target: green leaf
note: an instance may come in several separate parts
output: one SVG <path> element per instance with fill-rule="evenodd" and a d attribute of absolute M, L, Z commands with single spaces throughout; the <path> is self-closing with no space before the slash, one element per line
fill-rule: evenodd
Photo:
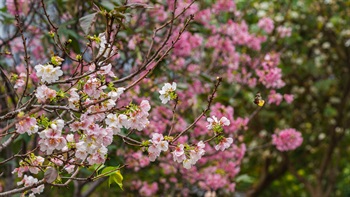
<path fill-rule="evenodd" d="M 237 177 L 236 182 L 239 182 L 252 183 L 254 182 L 254 179 L 248 175 L 246 174 L 242 174 L 244 175 L 239 175 L 241 176 Z"/>
<path fill-rule="evenodd" d="M 123 191 L 123 186 L 122 182 L 123 178 L 122 173 L 121 175 L 120 170 L 117 171 L 113 173 L 115 174 L 112 174 L 109 178 L 109 187 L 113 182 L 116 183 Z"/>
<path fill-rule="evenodd" d="M 109 188 L 111 184 L 114 183 L 116 183 L 123 191 L 123 185 L 122 183 L 123 177 L 120 172 L 120 170 L 116 170 L 120 167 L 118 166 L 108 166 L 110 167 L 106 167 L 102 170 L 101 174 L 104 174 L 105 176 L 109 176 L 108 183 Z"/>
<path fill-rule="evenodd" d="M 91 168 L 88 169 L 95 171 L 99 174 L 99 171 L 105 167 L 105 165 L 95 164 L 89 167 Z"/>
<path fill-rule="evenodd" d="M 109 176 L 113 174 L 113 172 L 114 174 L 117 168 L 118 170 L 119 166 L 115 167 L 111 166 L 107 167 L 105 167 L 101 172 L 101 174 L 104 174 L 105 176 Z"/>
<path fill-rule="evenodd" d="M 121 5 L 123 4 L 121 0 L 102 0 L 100 3 L 103 7 L 109 10 L 111 10 L 116 6 Z"/>
<path fill-rule="evenodd" d="M 93 24 L 96 20 L 97 17 L 96 17 L 99 12 L 95 12 L 95 13 L 87 15 L 79 19 L 79 23 L 83 30 L 85 34 L 89 34 L 91 28 Z"/>

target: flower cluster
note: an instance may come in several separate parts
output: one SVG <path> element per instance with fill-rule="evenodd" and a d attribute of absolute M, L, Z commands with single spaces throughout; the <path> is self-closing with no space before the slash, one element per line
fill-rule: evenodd
<path fill-rule="evenodd" d="M 17 182 L 18 187 L 20 185 L 25 185 L 23 186 L 27 187 L 31 186 L 38 182 L 38 179 L 31 176 L 24 175 L 24 178 L 19 182 Z M 43 184 L 39 185 L 39 186 L 32 189 L 31 188 L 32 193 L 28 196 L 32 197 L 36 196 L 33 194 L 39 194 L 43 192 L 44 190 L 44 186 L 45 188 L 44 184 Z"/>
<path fill-rule="evenodd" d="M 63 75 L 63 72 L 59 66 L 55 67 L 53 65 L 49 64 L 43 65 L 39 64 L 35 66 L 36 72 L 37 70 L 36 75 L 39 77 L 41 77 L 41 81 L 43 82 L 47 82 L 49 83 L 57 81 L 59 78 L 59 77 Z"/>
<path fill-rule="evenodd" d="M 47 99 L 52 99 L 56 97 L 56 91 L 47 87 L 46 85 L 42 85 L 38 87 L 36 91 L 36 94 L 35 94 L 37 98 L 40 103 L 45 103 Z"/>
<path fill-rule="evenodd" d="M 51 153 L 55 150 L 61 150 L 65 147 L 67 142 L 65 138 L 62 135 L 62 130 L 64 127 L 64 120 L 60 119 L 59 119 L 55 121 L 50 125 L 50 128 L 48 128 L 39 133 L 40 139 L 38 143 L 40 146 L 40 150 L 44 152 L 48 155 L 53 154 Z"/>
<path fill-rule="evenodd" d="M 69 141 L 71 145 L 76 147 L 76 152 L 75 154 L 76 158 L 83 160 L 87 159 L 90 165 L 103 163 L 106 159 L 105 156 L 107 153 L 107 146 L 111 144 L 113 140 L 113 135 L 119 134 L 122 128 L 129 129 L 135 129 L 140 131 L 146 127 L 149 123 L 148 118 L 150 107 L 148 100 L 142 100 L 139 106 L 131 104 L 127 107 L 129 109 L 122 113 L 118 114 L 111 113 L 106 116 L 102 113 L 94 115 L 88 115 L 87 113 L 95 113 L 95 107 L 91 106 L 87 112 L 80 117 L 80 121 L 76 121 L 69 125 L 72 131 L 78 131 L 84 133 L 83 137 L 77 142 L 71 137 Z M 119 89 L 119 93 L 112 94 L 111 99 L 118 99 L 123 89 Z M 106 125 L 105 129 L 98 124 L 96 122 L 105 120 Z"/>
<path fill-rule="evenodd" d="M 24 177 L 23 176 L 23 174 L 29 171 L 30 173 L 34 174 L 38 174 L 40 170 L 41 165 L 42 166 L 45 159 L 44 158 L 40 156 L 36 156 L 32 153 L 23 161 L 22 159 L 19 163 L 21 167 L 15 168 L 12 172 L 12 174 L 17 173 L 18 177 L 23 177 L 22 179 L 21 181 L 17 182 L 17 185 L 23 185 L 26 187 L 31 186 L 38 182 L 38 179 L 33 177 L 34 176 L 29 176 L 25 174 Z M 33 192 L 28 196 L 34 197 L 36 193 L 37 194 L 38 194 L 42 193 L 44 189 L 44 185 L 43 184 L 33 188 L 29 191 Z"/>
<path fill-rule="evenodd" d="M 107 146 L 111 144 L 113 140 L 113 131 L 110 127 L 104 128 L 94 122 L 94 116 L 87 116 L 86 114 L 81 116 L 80 122 L 77 121 L 71 124 L 70 126 L 73 131 L 79 131 L 85 134 L 77 141 L 71 136 L 69 140 L 71 146 L 76 148 L 75 157 L 78 159 L 83 160 L 87 159 L 90 165 L 103 163 L 106 159 L 105 157 L 107 153 Z"/>
<path fill-rule="evenodd" d="M 272 19 L 268 18 L 264 18 L 260 19 L 258 23 L 258 27 L 262 29 L 267 33 L 271 33 L 272 32 L 274 28 L 274 24 Z"/>
<path fill-rule="evenodd" d="M 273 104 L 274 102 L 274 104 L 278 105 L 282 102 L 283 98 L 288 104 L 292 103 L 294 99 L 294 95 L 290 94 L 284 94 L 282 97 L 282 94 L 276 92 L 276 90 L 271 90 L 269 95 L 268 98 L 268 102 L 269 104 Z"/>
<path fill-rule="evenodd" d="M 107 88 L 105 87 L 107 86 L 101 86 L 101 81 L 99 79 L 95 78 L 91 78 L 87 80 L 87 81 L 84 85 L 84 92 L 90 97 L 96 99 L 100 97 L 103 92 L 103 89 Z"/>
<path fill-rule="evenodd" d="M 195 165 L 200 158 L 205 154 L 205 149 L 204 151 L 205 145 L 202 140 L 194 146 L 193 147 L 188 145 L 179 144 L 172 153 L 174 161 L 180 163 L 182 162 L 184 168 L 189 169 L 194 165 Z M 190 156 L 185 156 L 188 155 Z"/>
<path fill-rule="evenodd" d="M 45 159 L 43 157 L 39 156 L 35 156 L 34 154 L 30 154 L 30 157 L 26 158 L 24 162 L 22 159 L 19 163 L 20 165 L 20 167 L 14 169 L 12 173 L 12 174 L 17 173 L 18 177 L 22 177 L 24 173 L 28 171 L 33 174 L 38 174 L 39 170 L 40 170 L 39 168 L 43 163 Z"/>
<path fill-rule="evenodd" d="M 190 148 L 189 155 L 190 155 L 189 158 L 188 158 L 183 161 L 183 164 L 184 168 L 189 169 L 194 165 L 195 165 L 200 158 L 205 154 L 205 149 L 204 151 L 205 145 L 203 141 L 199 141 L 196 146 Z"/>
<path fill-rule="evenodd" d="M 19 121 L 20 122 L 16 124 L 16 132 L 21 134 L 25 133 L 29 133 L 27 134 L 30 135 L 38 132 L 38 128 L 40 128 L 36 125 L 37 123 L 36 119 L 32 117 L 25 117 L 23 120 Z"/>
<path fill-rule="evenodd" d="M 152 135 L 152 139 L 148 141 L 152 142 L 151 143 L 148 148 L 148 152 L 149 160 L 151 161 L 155 161 L 158 156 L 159 158 L 161 151 L 165 151 L 164 152 L 168 150 L 168 141 L 164 140 L 164 138 L 162 134 L 157 133 L 153 133 Z"/>
<path fill-rule="evenodd" d="M 272 142 L 276 147 L 279 151 L 288 151 L 293 150 L 300 146 L 302 144 L 303 140 L 301 133 L 297 131 L 293 128 L 288 128 L 290 129 L 285 129 L 280 131 L 272 136 Z"/>

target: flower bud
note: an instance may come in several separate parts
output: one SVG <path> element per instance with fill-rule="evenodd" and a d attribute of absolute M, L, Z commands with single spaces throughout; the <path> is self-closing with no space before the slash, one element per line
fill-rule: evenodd
<path fill-rule="evenodd" d="M 64 59 L 58 56 L 52 56 L 51 59 L 52 64 L 56 66 L 57 66 L 61 65 L 64 60 Z"/>

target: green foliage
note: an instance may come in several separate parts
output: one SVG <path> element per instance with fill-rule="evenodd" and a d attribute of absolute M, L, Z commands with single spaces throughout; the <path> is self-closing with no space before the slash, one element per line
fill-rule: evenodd
<path fill-rule="evenodd" d="M 116 170 L 119 169 L 119 166 L 114 167 L 110 166 L 109 167 L 105 167 L 101 172 L 101 175 L 108 176 L 108 185 L 110 188 L 110 185 L 114 183 L 117 184 L 123 191 L 123 187 L 122 180 L 123 182 L 123 177 L 120 171 L 121 170 Z"/>
<path fill-rule="evenodd" d="M 43 115 L 41 116 L 40 117 L 37 121 L 39 127 L 47 128 L 49 127 L 51 123 L 48 118 L 49 117 L 47 117 Z"/>

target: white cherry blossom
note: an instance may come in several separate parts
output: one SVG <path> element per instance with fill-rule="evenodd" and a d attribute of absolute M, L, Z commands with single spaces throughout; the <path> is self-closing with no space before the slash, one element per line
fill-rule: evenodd
<path fill-rule="evenodd" d="M 41 77 L 41 81 L 43 82 L 47 82 L 49 83 L 57 81 L 59 78 L 59 77 L 63 75 L 63 72 L 59 66 L 55 67 L 54 66 L 50 64 L 44 65 L 39 64 L 35 66 L 36 71 L 37 71 L 36 75 L 39 77 Z"/>

